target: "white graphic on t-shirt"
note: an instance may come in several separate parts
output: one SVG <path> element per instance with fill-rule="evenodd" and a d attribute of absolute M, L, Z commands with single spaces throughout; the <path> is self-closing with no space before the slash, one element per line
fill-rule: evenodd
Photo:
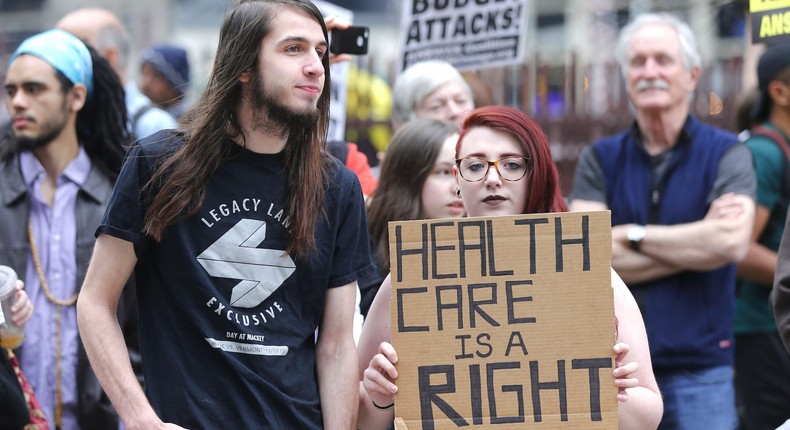
<path fill-rule="evenodd" d="M 230 305 L 235 307 L 250 308 L 258 306 L 274 292 L 295 271 L 295 264 L 288 254 L 281 250 L 256 248 L 266 239 L 266 221 L 242 219 L 197 257 L 198 261 L 211 276 L 243 280 L 232 289 Z"/>
<path fill-rule="evenodd" d="M 205 338 L 206 341 L 213 347 L 227 352 L 266 356 L 286 356 L 289 350 L 288 346 L 271 346 L 225 341 L 219 341 L 212 338 Z"/>

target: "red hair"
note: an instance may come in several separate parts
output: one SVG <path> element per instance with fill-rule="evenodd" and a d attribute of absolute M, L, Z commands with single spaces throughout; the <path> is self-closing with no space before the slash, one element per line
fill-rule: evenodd
<path fill-rule="evenodd" d="M 522 147 L 526 156 L 530 157 L 532 168 L 528 176 L 529 183 L 525 213 L 566 212 L 567 207 L 561 193 L 558 171 L 551 155 L 548 139 L 541 126 L 518 109 L 504 106 L 485 106 L 475 110 L 464 120 L 456 148 L 456 159 L 460 156 L 459 151 L 467 133 L 472 129 L 478 127 L 483 127 L 511 135 Z"/>

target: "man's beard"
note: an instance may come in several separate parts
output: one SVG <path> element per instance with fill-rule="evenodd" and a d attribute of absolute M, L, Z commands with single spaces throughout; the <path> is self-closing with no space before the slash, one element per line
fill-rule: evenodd
<path fill-rule="evenodd" d="M 15 141 L 17 151 L 30 151 L 47 146 L 61 134 L 66 127 L 68 119 L 68 113 L 66 105 L 67 101 L 64 96 L 59 117 L 52 118 L 51 114 L 47 120 L 40 123 L 41 134 L 37 136 L 16 135 L 12 129 L 11 131 Z"/>
<path fill-rule="evenodd" d="M 283 136 L 287 136 L 290 130 L 300 130 L 311 129 L 314 127 L 319 116 L 319 110 L 316 108 L 309 108 L 305 110 L 295 110 L 284 105 L 275 93 L 266 91 L 259 74 L 255 73 L 251 81 L 252 95 L 252 107 L 266 116 L 267 120 L 260 122 L 256 121 L 256 126 L 269 127 L 273 127 L 280 131 Z"/>
<path fill-rule="evenodd" d="M 20 151 L 31 151 L 38 148 L 41 148 L 46 146 L 59 136 L 65 127 L 65 122 L 59 124 L 55 124 L 55 126 L 44 132 L 44 134 L 37 136 L 18 135 L 14 134 L 14 138 L 16 142 L 17 149 Z"/>

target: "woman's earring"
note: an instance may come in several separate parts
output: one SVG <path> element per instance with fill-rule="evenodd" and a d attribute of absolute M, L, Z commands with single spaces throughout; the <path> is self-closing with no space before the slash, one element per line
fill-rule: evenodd
<path fill-rule="evenodd" d="M 458 198 L 462 197 L 461 196 L 461 192 L 460 188 L 456 188 L 456 192 L 455 193 Z"/>

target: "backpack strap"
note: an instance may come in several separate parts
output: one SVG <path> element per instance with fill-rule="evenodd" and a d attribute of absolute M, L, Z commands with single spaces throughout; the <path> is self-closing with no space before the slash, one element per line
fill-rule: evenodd
<path fill-rule="evenodd" d="M 790 203 L 790 147 L 788 147 L 788 143 L 782 135 L 776 131 L 761 125 L 759 125 L 752 128 L 751 133 L 752 136 L 762 136 L 771 139 L 777 146 L 781 148 L 785 155 L 786 159 L 784 174 L 783 200 Z"/>
<path fill-rule="evenodd" d="M 787 143 L 783 136 L 776 131 L 768 128 L 761 125 L 758 125 L 751 130 L 752 135 L 758 135 L 770 138 L 772 140 L 782 149 L 789 162 L 790 160 L 790 148 Z"/>
<path fill-rule="evenodd" d="M 131 116 L 131 120 L 132 130 L 136 130 L 136 125 L 140 118 L 155 106 L 151 103 L 149 103 L 144 105 L 140 108 Z"/>

